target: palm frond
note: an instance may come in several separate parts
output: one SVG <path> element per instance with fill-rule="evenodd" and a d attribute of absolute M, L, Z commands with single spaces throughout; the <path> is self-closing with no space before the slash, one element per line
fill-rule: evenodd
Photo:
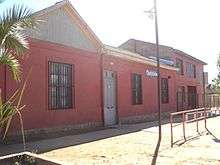
<path fill-rule="evenodd" d="M 21 75 L 21 67 L 19 62 L 12 53 L 8 52 L 3 52 L 3 53 L 0 57 L 0 64 L 2 64 L 8 66 L 10 70 L 12 73 L 14 79 L 18 81 L 20 81 Z"/>
<path fill-rule="evenodd" d="M 21 6 L 14 5 L 12 8 L 10 8 L 4 12 L 0 18 L 0 46 L 6 50 L 12 50 L 17 53 L 15 54 L 18 55 L 23 55 L 25 52 L 29 47 L 28 46 L 27 37 L 25 31 L 26 28 L 32 28 L 36 27 L 37 23 L 37 22 L 32 14 L 31 10 L 21 5 Z"/>
<path fill-rule="evenodd" d="M 5 139 L 9 129 L 10 128 L 13 117 L 17 114 L 19 118 L 21 129 L 23 143 L 24 151 L 26 150 L 26 143 L 25 138 L 23 121 L 21 111 L 24 109 L 25 105 L 21 105 L 21 101 L 23 97 L 24 92 L 26 88 L 28 79 L 30 75 L 31 71 L 32 70 L 30 70 L 22 86 L 16 90 L 12 96 L 5 102 L 3 104 L 1 97 L 1 89 L 0 92 L 0 133 L 2 130 L 3 134 L 2 138 L 3 140 Z"/>
<path fill-rule="evenodd" d="M 27 40 L 27 36 L 25 34 L 15 30 L 12 30 L 10 34 L 7 37 L 4 44 L 5 45 L 5 49 L 8 50 L 14 50 L 16 53 L 16 55 L 24 55 L 27 50 L 29 49 L 29 45 Z"/>

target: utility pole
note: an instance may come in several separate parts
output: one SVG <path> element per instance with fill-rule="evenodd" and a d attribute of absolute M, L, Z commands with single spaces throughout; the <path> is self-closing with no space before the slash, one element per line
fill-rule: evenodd
<path fill-rule="evenodd" d="M 159 47 L 159 42 L 158 27 L 157 12 L 157 0 L 154 0 L 154 4 L 155 16 L 155 27 L 156 43 L 156 47 L 157 63 L 157 74 L 158 72 L 157 81 L 158 97 L 158 117 L 159 133 L 159 138 L 160 140 L 162 136 L 161 121 L 161 98 L 160 93 L 161 95 L 160 90 L 160 62 Z"/>
<path fill-rule="evenodd" d="M 144 11 L 147 13 L 154 14 L 155 28 L 156 47 L 156 51 L 157 67 L 157 87 L 158 103 L 158 118 L 159 134 L 159 139 L 160 141 L 162 136 L 161 121 L 161 98 L 160 94 L 161 96 L 160 87 L 160 63 L 159 46 L 159 42 L 158 27 L 157 10 L 157 0 L 154 0 L 154 6 L 151 10 L 147 11 Z"/>

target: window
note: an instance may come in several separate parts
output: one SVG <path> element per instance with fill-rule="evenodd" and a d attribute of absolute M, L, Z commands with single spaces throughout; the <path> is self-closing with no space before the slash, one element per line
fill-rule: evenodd
<path fill-rule="evenodd" d="M 49 62 L 49 77 L 48 81 L 49 89 L 49 109 L 63 109 L 72 108 L 72 93 L 73 89 L 72 82 L 72 65 L 59 63 L 51 62 Z"/>
<path fill-rule="evenodd" d="M 162 103 L 169 103 L 169 97 L 168 82 L 168 78 L 161 78 L 161 97 Z"/>
<path fill-rule="evenodd" d="M 178 96 L 181 100 L 181 101 L 185 102 L 185 97 L 186 99 L 185 92 L 185 87 L 183 86 L 179 86 L 178 89 Z"/>
<path fill-rule="evenodd" d="M 196 78 L 196 66 L 194 64 L 188 63 L 187 62 L 186 72 L 188 77 L 191 78 Z"/>
<path fill-rule="evenodd" d="M 142 79 L 140 74 L 132 74 L 132 99 L 133 105 L 142 104 L 142 81 L 141 81 Z"/>
<path fill-rule="evenodd" d="M 183 70 L 184 72 L 183 67 L 183 61 L 179 59 L 176 59 L 176 66 L 178 69 L 177 73 L 180 75 L 183 75 L 184 74 Z"/>
<path fill-rule="evenodd" d="M 196 66 L 194 64 L 193 67 L 194 78 L 196 78 Z"/>

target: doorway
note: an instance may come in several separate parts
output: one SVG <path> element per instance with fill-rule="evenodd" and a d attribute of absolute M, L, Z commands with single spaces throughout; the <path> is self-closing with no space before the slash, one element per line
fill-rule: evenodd
<path fill-rule="evenodd" d="M 187 87 L 188 93 L 188 108 L 192 109 L 197 107 L 197 95 L 196 86 L 189 86 Z"/>
<path fill-rule="evenodd" d="M 116 108 L 117 110 L 116 101 L 116 73 L 114 71 L 104 70 L 103 74 L 104 84 L 104 122 L 105 126 L 111 126 L 116 124 L 117 122 L 117 117 Z"/>

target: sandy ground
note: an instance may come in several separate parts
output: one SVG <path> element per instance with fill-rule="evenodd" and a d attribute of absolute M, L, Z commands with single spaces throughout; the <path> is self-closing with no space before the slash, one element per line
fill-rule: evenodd
<path fill-rule="evenodd" d="M 220 131 L 219 129 L 220 117 L 215 117 L 217 118 L 208 119 L 207 123 L 209 129 L 212 134 L 205 132 L 203 121 L 199 123 L 200 129 L 200 134 L 196 133 L 195 127 L 195 123 L 191 124 L 187 124 L 187 132 L 188 142 L 179 141 L 172 149 L 170 146 L 170 124 L 165 124 L 162 126 L 163 136 L 159 147 L 158 156 L 155 155 L 156 145 L 157 147 L 158 131 L 158 127 L 146 123 L 131 125 L 124 125 L 117 128 L 94 132 L 86 134 L 85 139 L 87 136 L 87 142 L 79 142 L 79 144 L 57 149 L 40 154 L 48 158 L 58 160 L 63 162 L 63 164 L 74 164 L 79 165 L 92 164 L 96 165 L 107 164 L 140 165 L 152 164 L 169 165 L 206 165 L 210 164 L 213 165 L 220 164 L 220 138 Z M 182 139 L 182 127 L 180 126 L 174 129 L 175 136 L 175 141 Z M 94 141 L 90 139 L 97 137 Z M 73 136 L 72 140 L 74 140 Z"/>
<path fill-rule="evenodd" d="M 169 165 L 220 165 L 220 128 L 219 130 L 220 117 L 207 119 L 207 125 L 210 132 L 207 132 L 204 128 L 204 122 L 199 122 L 200 130 L 200 135 L 196 131 L 196 123 L 188 124 L 186 125 L 187 142 L 182 141 L 182 126 L 175 127 L 174 132 L 174 140 L 179 142 L 177 142 L 172 149 L 170 143 L 170 124 L 163 124 L 162 129 L 163 134 L 161 143 L 158 144 L 158 128 L 155 122 L 117 126 L 119 127 L 99 131 L 50 139 L 27 143 L 27 150 L 36 152 L 41 156 L 51 160 L 62 162 L 62 164 L 85 165 L 115 165 L 146 165 L 150 164 Z M 12 145 L 0 146 L 0 156 L 22 151 L 22 144 L 16 144 Z"/>

